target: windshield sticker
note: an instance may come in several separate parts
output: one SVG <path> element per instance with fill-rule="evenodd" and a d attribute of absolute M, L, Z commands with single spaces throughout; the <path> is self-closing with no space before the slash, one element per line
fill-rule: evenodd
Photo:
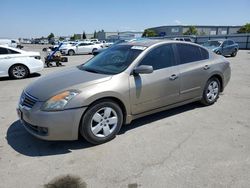
<path fill-rule="evenodd" d="M 131 49 L 141 50 L 145 50 L 147 48 L 144 46 L 132 46 Z"/>

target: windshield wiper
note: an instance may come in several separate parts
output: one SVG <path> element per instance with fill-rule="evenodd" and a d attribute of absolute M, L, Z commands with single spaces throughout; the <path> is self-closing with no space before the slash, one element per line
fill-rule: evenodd
<path fill-rule="evenodd" d="M 84 70 L 88 72 L 96 73 L 100 73 L 100 72 L 96 70 L 83 67 L 82 70 Z"/>

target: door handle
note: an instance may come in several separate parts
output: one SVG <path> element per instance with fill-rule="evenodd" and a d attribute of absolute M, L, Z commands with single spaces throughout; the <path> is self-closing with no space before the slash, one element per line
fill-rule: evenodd
<path fill-rule="evenodd" d="M 12 58 L 8 56 L 3 59 L 8 59 Z"/>
<path fill-rule="evenodd" d="M 168 78 L 171 80 L 175 80 L 179 77 L 175 74 L 172 75 Z"/>
<path fill-rule="evenodd" d="M 206 70 L 210 69 L 210 66 L 209 65 L 205 65 L 204 68 L 204 70 Z"/>

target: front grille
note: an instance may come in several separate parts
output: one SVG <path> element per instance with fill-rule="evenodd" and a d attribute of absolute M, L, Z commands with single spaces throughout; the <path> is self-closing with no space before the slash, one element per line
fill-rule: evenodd
<path fill-rule="evenodd" d="M 25 107 L 32 108 L 38 100 L 38 99 L 28 94 L 23 92 L 23 93 L 20 100 L 20 104 Z"/>

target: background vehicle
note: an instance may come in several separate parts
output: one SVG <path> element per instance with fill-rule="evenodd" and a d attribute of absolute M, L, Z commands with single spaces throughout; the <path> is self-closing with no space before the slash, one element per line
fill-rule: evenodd
<path fill-rule="evenodd" d="M 67 46 L 72 46 L 77 44 L 79 42 L 72 41 L 69 41 L 65 42 L 61 42 L 60 44 L 60 42 L 52 47 L 52 51 L 53 51 L 58 48 L 59 50 L 65 48 L 67 48 Z"/>
<path fill-rule="evenodd" d="M 60 52 L 63 54 L 73 56 L 71 55 L 78 54 L 93 54 L 94 52 L 95 51 L 102 48 L 100 44 L 95 44 L 91 42 L 86 42 L 86 41 L 84 42 L 80 42 L 74 45 L 68 46 L 70 45 L 65 46 L 60 48 Z"/>
<path fill-rule="evenodd" d="M 191 38 L 187 37 L 175 37 L 177 38 L 173 38 L 173 40 L 182 41 L 190 42 L 194 42 Z"/>
<path fill-rule="evenodd" d="M 4 39 L 0 39 L 0 45 L 5 45 L 10 47 L 17 48 L 18 44 L 16 40 Z"/>
<path fill-rule="evenodd" d="M 26 88 L 21 96 L 18 112 L 27 131 L 39 138 L 47 140 L 74 140 L 78 138 L 79 133 L 88 141 L 94 144 L 100 144 L 108 141 L 114 138 L 121 128 L 122 124 L 128 124 L 134 119 L 195 101 L 200 101 L 205 105 L 210 105 L 214 104 L 229 81 L 231 71 L 229 63 L 224 57 L 218 56 L 199 45 L 191 43 L 174 41 L 149 40 L 141 42 L 131 42 L 119 44 L 107 50 L 91 59 L 86 63 L 66 71 L 55 73 L 39 79 L 32 83 Z M 26 103 L 25 100 L 32 100 L 32 103 Z"/>
<path fill-rule="evenodd" d="M 210 49 L 217 54 L 225 56 L 228 55 L 232 55 L 230 56 L 234 57 L 236 56 L 239 49 L 239 45 L 232 40 L 222 39 L 218 39 L 220 40 L 210 40 L 203 44 L 203 46 L 209 49 Z"/>
<path fill-rule="evenodd" d="M 36 52 L 27 52 L 22 50 L 0 45 L 0 77 L 10 76 L 10 77 L 14 78 L 19 79 L 27 77 L 30 73 L 38 72 L 42 70 L 44 66 L 43 61 L 42 63 L 40 53 Z"/>

